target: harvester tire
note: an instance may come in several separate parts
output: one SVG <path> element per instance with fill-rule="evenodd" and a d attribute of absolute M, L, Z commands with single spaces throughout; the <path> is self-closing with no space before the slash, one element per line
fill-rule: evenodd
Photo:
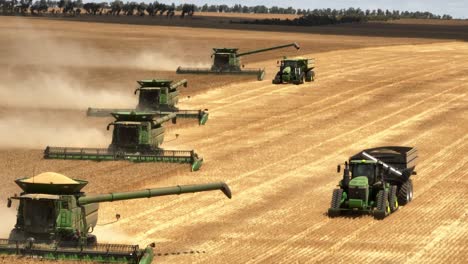
<path fill-rule="evenodd" d="M 305 81 L 308 82 L 314 81 L 314 77 L 315 75 L 314 71 L 310 70 L 312 71 L 308 71 L 306 75 Z"/>
<path fill-rule="evenodd" d="M 334 189 L 332 197 L 331 205 L 328 211 L 328 216 L 331 217 L 335 217 L 340 215 L 341 200 L 343 195 L 343 190 L 341 189 Z"/>
<path fill-rule="evenodd" d="M 397 187 L 396 185 L 392 185 L 390 188 L 390 195 L 389 200 L 390 210 L 392 213 L 398 210 L 399 206 L 397 195 Z"/>
<path fill-rule="evenodd" d="M 398 191 L 397 198 L 398 196 L 398 203 L 401 205 L 405 205 L 410 202 L 413 198 L 413 186 L 412 181 L 413 180 L 409 179 L 401 185 Z"/>
<path fill-rule="evenodd" d="M 388 192 L 385 190 L 380 190 L 377 194 L 377 204 L 376 209 L 374 213 L 374 216 L 375 218 L 380 220 L 385 218 L 386 216 L 390 214 L 390 209 L 388 197 Z"/>

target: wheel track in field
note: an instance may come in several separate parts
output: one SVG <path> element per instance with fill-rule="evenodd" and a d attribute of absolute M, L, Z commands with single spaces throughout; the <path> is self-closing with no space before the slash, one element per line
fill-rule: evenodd
<path fill-rule="evenodd" d="M 278 163 L 282 163 L 295 157 L 301 155 L 306 152 L 323 144 L 321 143 L 310 147 L 299 153 L 295 154 L 275 163 L 268 165 L 262 169 L 258 169 L 249 173 L 240 176 L 235 179 L 228 182 L 232 185 L 233 182 L 237 182 L 248 176 L 253 174 L 260 170 L 273 166 Z M 391 114 L 382 118 L 378 119 L 378 121 L 383 120 L 384 120 L 400 113 L 404 112 L 409 109 L 426 101 L 425 99 L 416 103 Z M 334 138 L 326 140 L 325 142 L 332 141 L 342 137 L 360 130 L 365 127 L 372 126 L 376 121 L 374 121 L 351 131 L 345 134 L 341 134 Z M 132 221 L 136 218 L 143 217 L 148 214 L 148 210 L 132 217 L 120 220 L 120 223 L 124 223 Z M 172 206 L 178 203 L 175 201 L 167 204 L 163 207 L 158 206 L 150 210 L 149 212 L 154 212 L 160 209 Z M 438 96 L 454 89 L 460 88 L 456 87 L 435 95 L 431 97 Z M 184 198 L 179 198 L 178 201 L 179 201 Z"/>
<path fill-rule="evenodd" d="M 376 224 L 380 223 L 380 221 L 368 223 L 363 227 L 356 230 L 348 236 L 336 243 L 330 248 L 328 249 L 330 254 L 319 253 L 324 249 L 319 248 L 315 248 L 315 250 L 304 252 L 299 253 L 306 253 L 307 256 L 320 256 L 324 255 L 323 258 L 327 256 L 331 255 L 338 250 L 341 246 L 357 237 L 361 233 L 366 231 Z M 463 142 L 464 137 L 448 146 L 436 154 L 434 158 L 445 155 L 445 151 L 449 149 L 453 149 L 454 146 L 459 146 L 459 142 Z M 340 226 L 341 229 L 354 229 L 355 222 L 349 222 L 344 225 Z M 295 236 L 297 239 L 304 238 L 306 234 L 307 234 L 315 230 L 307 230 L 307 229 Z M 285 245 L 292 243 L 294 240 L 291 241 L 284 241 L 283 245 L 276 247 L 277 250 L 281 248 Z M 269 251 L 264 258 L 268 258 L 272 255 L 279 253 L 277 252 L 271 252 Z M 296 256 L 297 258 L 302 257 L 301 254 L 296 255 L 290 255 L 287 257 L 292 257 Z M 313 262 L 323 261 L 323 259 L 316 259 L 312 258 Z M 423 165 L 427 163 L 432 161 L 428 160 L 420 164 Z M 327 224 L 331 221 L 327 217 Z M 459 147 L 458 149 L 463 149 L 463 147 Z M 418 188 L 418 193 L 422 193 L 419 190 Z M 414 138 L 410 140 L 413 141 Z"/>
<path fill-rule="evenodd" d="M 331 247 L 325 253 L 317 254 L 315 258 L 311 258 L 310 261 L 314 262 L 318 262 L 323 261 L 326 256 L 332 255 L 336 252 L 345 244 L 351 241 L 357 237 L 364 232 L 368 231 L 371 228 L 375 226 L 378 222 L 368 223 L 364 226 L 357 229 L 349 235 L 340 239 L 340 241 L 336 243 Z M 461 144 L 460 148 L 460 143 L 465 141 L 467 135 L 448 146 L 443 149 L 429 160 L 427 160 L 420 165 L 430 162 L 437 157 L 445 155 L 445 152 L 450 149 L 453 150 L 457 145 L 459 150 L 463 149 L 464 144 Z M 421 191 L 418 189 L 417 193 L 421 194 L 425 192 L 426 190 Z M 430 181 L 435 181 L 433 177 Z M 439 180 L 436 181 L 439 182 Z"/>
<path fill-rule="evenodd" d="M 243 97 L 244 95 L 257 94 L 257 92 L 265 89 L 275 88 L 279 87 L 270 83 L 264 86 L 256 88 L 249 88 L 249 86 L 255 86 L 260 83 L 257 81 L 253 81 L 246 84 L 232 84 L 230 88 L 236 88 L 236 92 L 242 87 L 245 87 L 249 90 L 242 92 L 238 92 L 236 94 L 225 97 L 219 98 L 209 98 L 218 102 L 228 102 L 234 98 Z M 376 61 L 374 58 L 369 60 L 373 62 L 365 69 L 370 69 L 375 68 L 383 64 L 381 62 L 402 62 L 411 61 L 411 59 L 401 59 L 400 56 L 392 56 L 391 59 L 386 58 Z M 351 73 L 362 71 L 362 68 L 356 68 L 354 65 L 352 66 L 335 69 L 329 70 L 331 71 L 320 73 L 327 77 L 335 76 L 338 74 L 333 74 L 327 75 L 327 73 L 333 72 L 337 72 L 343 75 L 347 75 Z M 282 90 L 291 89 L 291 87 L 298 87 L 295 85 L 288 85 L 279 89 Z M 370 61 L 366 58 L 359 61 L 357 63 L 361 64 L 366 61 Z M 221 109 L 216 107 L 209 110 L 211 111 Z M 233 103 L 228 103 L 222 106 L 223 108 L 228 105 L 230 105 Z M 308 85 L 303 83 L 303 86 L 313 86 L 313 84 Z M 330 79 L 325 78 L 324 81 L 329 81 Z M 343 71 L 347 74 L 344 74 L 340 71 Z M 361 50 L 360 48 L 356 50 Z"/>
<path fill-rule="evenodd" d="M 284 247 L 286 245 L 293 243 L 297 239 L 303 238 L 307 234 L 316 229 L 314 228 L 310 229 L 307 229 L 302 232 L 297 234 L 290 240 L 286 241 L 265 254 L 264 259 L 269 258 L 269 256 L 279 253 L 277 251 Z M 414 118 L 418 119 L 422 115 L 433 112 L 432 110 L 424 112 L 404 121 L 404 123 L 399 123 L 388 129 L 390 130 L 398 126 L 404 125 L 410 122 L 410 120 Z M 338 152 L 337 153 L 342 153 L 352 148 L 353 145 L 358 145 L 361 143 L 358 142 L 346 147 L 346 149 Z M 377 140 L 382 137 L 380 132 L 371 136 L 371 138 L 375 138 Z M 313 255 L 317 254 L 319 250 L 315 250 L 317 251 L 310 252 L 306 255 Z M 351 228 L 354 223 L 350 223 L 346 226 Z M 336 156 L 335 152 L 333 155 L 329 155 L 331 159 Z M 418 137 L 416 138 L 424 136 L 424 134 L 416 136 Z M 320 161 L 315 164 L 319 164 L 324 161 Z M 329 223 L 330 220 L 327 219 L 326 223 Z M 255 259 L 255 263 L 259 261 L 258 259 Z M 404 146 L 410 142 L 406 142 L 408 143 L 403 143 Z M 349 240 L 355 237 L 353 235 Z M 414 136 L 411 141 L 415 140 Z M 363 232 L 368 229 L 367 227 Z M 346 241 L 342 243 L 344 244 L 346 242 Z M 457 144 L 460 142 L 456 142 Z M 324 224 L 320 226 L 324 226 Z M 365 140 L 368 141 L 370 140 Z"/>
<path fill-rule="evenodd" d="M 291 173 L 289 173 L 268 181 L 259 185 L 254 188 L 250 188 L 244 191 L 240 193 L 245 197 L 246 193 L 255 192 L 259 188 L 269 185 L 273 184 L 276 182 L 289 177 Z M 430 109 L 423 112 L 423 113 L 415 115 L 408 119 L 419 118 L 421 115 L 426 114 L 447 104 L 465 95 L 460 95 L 451 100 L 450 100 Z M 215 203 L 211 205 L 201 210 L 197 210 L 196 214 L 198 215 L 206 213 L 208 211 L 217 211 L 213 207 L 214 204 L 216 207 L 224 203 Z M 159 229 L 164 229 L 158 227 L 144 232 L 144 236 L 150 235 Z M 429 98 L 435 98 L 438 97 L 442 94 L 444 94 L 455 89 L 456 88 L 452 88 L 445 91 L 435 95 Z M 394 125 L 386 130 L 391 129 L 402 124 L 409 122 L 407 119 Z M 329 158 L 332 158 L 337 155 L 335 154 L 329 155 L 325 158 L 319 160 L 320 163 Z M 242 176 L 245 177 L 248 175 L 242 175 L 234 180 L 237 181 L 241 180 Z M 407 108 L 413 107 L 422 103 L 423 102 L 419 102 L 408 107 Z M 138 236 L 138 240 L 142 240 L 143 237 Z M 381 119 L 387 119 L 391 117 L 389 116 Z M 428 98 L 421 101 L 426 101 L 430 99 Z M 385 131 L 380 132 L 376 134 L 384 133 Z M 343 134 L 337 137 L 345 136 Z M 311 164 L 314 164 L 319 162 L 315 162 Z M 261 170 L 265 169 L 264 166 Z M 408 109 L 402 109 L 403 111 Z M 359 130 L 353 130 L 353 132 Z M 306 165 L 310 167 L 310 164 Z M 172 223 L 166 225 L 172 225 Z M 366 140 L 360 140 L 363 141 L 368 141 Z M 265 167 L 270 167 L 269 165 Z"/>
<path fill-rule="evenodd" d="M 124 223 L 130 221 L 130 220 L 125 221 L 125 219 L 123 219 L 119 222 Z M 210 146 L 213 147 L 213 145 Z M 352 92 L 355 90 L 351 91 Z M 350 92 L 349 90 L 348 92 Z M 225 140 L 224 142 L 226 142 Z M 127 217 L 126 219 L 128 219 Z M 346 93 L 347 93 L 347 92 L 346 91 Z M 140 214 L 139 213 L 139 215 L 140 215 Z"/>
<path fill-rule="evenodd" d="M 341 68 L 335 69 L 339 73 L 328 76 L 325 74 L 326 77 L 331 77 L 341 75 L 348 75 L 343 73 L 349 73 L 358 72 L 363 70 L 363 68 L 357 68 L 353 65 L 354 66 L 347 67 L 355 70 L 348 70 Z M 264 96 L 260 95 L 254 97 L 248 98 L 244 100 L 221 106 L 217 108 L 212 108 L 212 110 L 218 110 L 229 106 L 235 104 L 255 99 Z M 381 62 L 385 62 L 385 64 L 389 64 L 389 60 L 385 58 L 386 59 L 379 60 L 376 64 L 365 68 L 366 69 L 370 69 L 381 66 Z M 381 46 L 376 48 L 370 48 L 371 51 L 380 52 L 385 51 Z M 253 90 L 257 91 L 260 89 L 276 87 L 276 86 L 271 84 L 270 85 L 258 88 Z M 278 90 L 272 91 L 275 92 L 282 91 L 291 89 L 291 85 L 285 87 Z M 394 62 L 410 61 L 414 61 L 414 58 L 406 58 L 408 59 L 398 60 L 398 59 Z M 305 84 L 301 86 L 309 88 L 314 84 Z M 420 56 L 427 59 L 427 54 L 421 54 Z M 362 49 L 355 49 L 359 51 L 364 50 L 369 50 L 369 48 Z M 392 46 L 391 49 L 394 50 L 396 46 Z M 324 78 L 326 80 L 334 80 L 330 79 Z M 413 48 L 413 45 L 408 46 Z M 400 55 L 396 57 L 400 57 Z M 373 61 L 375 61 L 375 57 L 374 59 Z M 408 45 L 403 45 L 406 46 Z M 407 52 L 402 52 L 405 53 Z"/>
<path fill-rule="evenodd" d="M 286 112 L 281 116 L 284 121 L 280 122 L 275 122 L 275 125 L 269 126 L 270 129 L 283 126 L 290 122 L 301 120 L 307 117 L 316 115 L 318 113 L 324 112 L 329 109 L 343 105 L 355 99 L 359 99 L 363 95 L 371 94 L 377 91 L 400 84 L 422 77 L 430 76 L 443 71 L 448 70 L 444 68 L 440 70 L 434 71 L 433 68 L 428 69 L 427 68 L 415 73 L 410 73 L 405 76 L 401 76 L 397 79 L 406 78 L 400 81 L 389 84 L 370 90 L 365 93 L 356 95 L 345 100 L 320 109 L 319 111 L 309 111 L 309 114 L 299 114 L 302 110 L 307 111 L 303 109 L 314 109 L 311 107 L 317 105 L 317 108 L 321 104 L 336 97 L 338 97 L 348 93 L 352 94 L 359 90 L 363 89 L 381 82 L 379 81 L 354 88 L 345 92 L 328 97 L 307 105 L 308 104 L 296 108 L 292 111 Z M 279 118 L 276 116 L 270 116 L 254 124 L 248 124 L 243 126 L 243 130 L 248 129 L 253 129 L 265 126 L 268 120 Z M 226 140 L 216 145 L 210 144 L 211 147 L 218 146 L 240 140 L 238 136 L 234 139 Z M 220 142 L 219 138 L 226 138 L 228 133 L 233 133 L 230 131 L 218 133 L 216 138 L 218 142 Z M 199 140 L 200 144 L 205 144 L 209 141 L 213 140 L 213 136 L 208 139 Z M 292 115 L 297 117 L 291 119 L 286 117 L 283 115 Z M 422 76 L 417 74 L 430 70 L 428 71 L 430 72 Z M 440 64 L 434 67 L 435 68 L 440 68 Z M 443 65 L 453 64 L 451 63 L 447 63 Z M 457 69 L 457 66 L 452 67 Z M 388 80 L 389 83 L 391 80 Z"/>

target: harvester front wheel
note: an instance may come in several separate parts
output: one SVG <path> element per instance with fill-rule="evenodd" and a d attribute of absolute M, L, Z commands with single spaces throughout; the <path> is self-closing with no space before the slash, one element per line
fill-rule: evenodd
<path fill-rule="evenodd" d="M 398 210 L 399 206 L 397 195 L 397 187 L 396 185 L 392 185 L 390 188 L 390 195 L 389 199 L 390 209 L 392 213 Z"/>
<path fill-rule="evenodd" d="M 333 192 L 331 204 L 331 206 L 328 211 L 328 216 L 331 217 L 335 217 L 340 215 L 340 212 L 341 202 L 343 194 L 343 190 L 341 189 L 335 189 Z"/>
<path fill-rule="evenodd" d="M 374 215 L 375 218 L 380 220 L 383 219 L 391 213 L 388 196 L 388 192 L 386 190 L 382 190 L 377 193 L 377 205 Z"/>
<path fill-rule="evenodd" d="M 412 181 L 413 180 L 409 179 L 401 185 L 398 191 L 397 198 L 398 196 L 398 203 L 401 205 L 405 205 L 410 202 L 413 198 L 413 186 Z"/>

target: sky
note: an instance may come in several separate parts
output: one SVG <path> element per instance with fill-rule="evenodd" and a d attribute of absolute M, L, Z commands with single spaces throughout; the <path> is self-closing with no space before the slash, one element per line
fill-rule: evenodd
<path fill-rule="evenodd" d="M 380 9 L 416 11 L 428 11 L 439 15 L 448 14 L 456 18 L 468 18 L 468 0 L 389 0 L 332 0 L 328 1 L 318 0 L 248 0 L 241 1 L 237 0 L 188 0 L 184 1 L 178 0 L 158 0 L 161 2 L 169 4 L 172 3 L 178 4 L 183 3 L 192 3 L 197 5 L 210 4 L 217 4 L 215 5 L 226 4 L 230 6 L 236 4 L 240 4 L 250 6 L 258 5 L 286 7 L 291 6 L 295 8 L 308 9 L 334 8 L 338 9 L 351 7 L 365 9 Z M 145 2 L 153 2 L 149 0 L 145 0 Z"/>

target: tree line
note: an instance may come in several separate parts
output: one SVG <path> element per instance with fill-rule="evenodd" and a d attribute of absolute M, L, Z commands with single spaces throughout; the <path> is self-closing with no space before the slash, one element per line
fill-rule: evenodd
<path fill-rule="evenodd" d="M 157 15 L 162 16 L 173 17 L 176 11 L 181 11 L 181 17 L 189 16 L 193 16 L 195 9 L 195 5 L 189 4 L 182 4 L 177 6 L 174 4 L 169 5 L 161 3 L 157 1 L 150 3 L 139 2 L 130 1 L 124 2 L 120 0 L 115 0 L 111 2 L 95 2 L 85 3 L 81 0 L 61 0 L 57 1 L 51 0 L 36 0 L 34 3 L 33 0 L 0 0 L 0 14 L 7 15 L 25 15 L 29 14 L 34 15 L 57 14 L 70 15 L 79 15 L 83 14 L 94 15 L 109 15 L 118 16 L 122 15 L 129 16 L 146 16 L 144 15 L 155 16 Z"/>
<path fill-rule="evenodd" d="M 375 10 L 355 8 L 341 9 L 296 9 L 292 7 L 285 8 L 276 6 L 268 7 L 263 5 L 249 6 L 237 4 L 232 6 L 224 5 L 206 5 L 199 6 L 192 4 L 185 4 L 175 5 L 173 2 L 171 5 L 160 3 L 156 1 L 149 3 L 129 1 L 125 2 L 118 0 L 107 2 L 85 3 L 81 0 L 35 0 L 0 0 L 0 14 L 9 15 L 24 15 L 28 14 L 39 15 L 48 13 L 59 14 L 77 15 L 84 13 L 91 15 L 112 15 L 117 16 L 121 15 L 132 16 L 132 15 L 143 16 L 147 15 L 152 16 L 160 15 L 161 16 L 173 17 L 176 11 L 181 11 L 181 17 L 192 16 L 196 12 L 239 13 L 268 14 L 288 14 L 297 15 L 301 16 L 292 20 L 281 20 L 283 24 L 306 24 L 315 23 L 319 24 L 334 23 L 360 22 L 374 20 L 391 20 L 404 18 L 425 19 L 453 19 L 450 15 L 439 15 L 429 12 L 390 10 L 377 9 Z M 253 23 L 278 23 L 278 19 L 266 19 L 264 20 L 257 20 Z"/>

